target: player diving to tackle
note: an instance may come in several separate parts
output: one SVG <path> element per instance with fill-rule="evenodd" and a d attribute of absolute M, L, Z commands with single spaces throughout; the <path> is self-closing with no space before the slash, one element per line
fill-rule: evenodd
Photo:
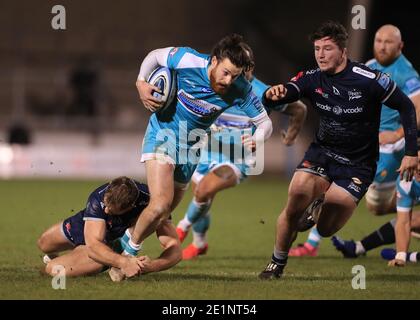
<path fill-rule="evenodd" d="M 179 222 L 176 230 L 182 243 L 192 226 L 193 232 L 193 241 L 183 251 L 183 260 L 189 260 L 206 253 L 208 249 L 207 232 L 210 225 L 210 208 L 217 193 L 225 189 L 234 187 L 247 178 L 250 168 L 242 151 L 237 158 L 233 151 L 237 145 L 242 146 L 240 137 L 251 133 L 253 126 L 248 116 L 239 108 L 234 106 L 228 109 L 220 115 L 212 126 L 212 131 L 209 138 L 210 140 L 207 151 L 202 153 L 200 162 L 192 177 L 192 185 L 194 196 L 183 219 Z M 276 106 L 273 110 L 278 111 L 290 116 L 288 130 L 282 132 L 282 139 L 284 144 L 289 146 L 293 144 L 306 118 L 306 105 L 300 101 L 294 103 Z M 261 100 L 263 93 L 269 87 L 253 76 L 254 67 L 244 74 L 246 78 L 251 83 L 253 92 Z M 219 142 L 225 146 L 216 150 L 211 150 L 211 144 L 219 146 Z M 271 109 L 266 109 L 269 114 Z M 254 57 L 251 50 L 251 57 Z"/>
<path fill-rule="evenodd" d="M 311 36 L 318 69 L 301 72 L 284 86 L 279 84 L 267 90 L 264 96 L 263 103 L 268 106 L 292 102 L 302 97 L 308 97 L 320 117 L 320 124 L 315 140 L 309 147 L 290 184 L 287 203 L 277 222 L 275 245 L 271 261 L 259 275 L 261 279 L 280 278 L 287 263 L 289 250 L 299 231 L 307 230 L 316 223 L 321 236 L 331 236 L 341 229 L 349 219 L 374 178 L 378 153 L 378 139 L 381 107 L 382 103 L 399 111 L 404 130 L 406 142 L 405 155 L 398 170 L 407 180 L 411 180 L 417 170 L 416 117 L 414 105 L 409 99 L 386 74 L 372 69 L 348 59 L 346 45 L 348 34 L 344 27 L 339 23 L 328 21 L 320 26 Z"/>
<path fill-rule="evenodd" d="M 44 254 L 45 272 L 53 276 L 57 274 L 57 267 L 64 267 L 66 276 L 79 276 L 96 274 L 102 272 L 110 266 L 118 268 L 129 276 L 161 271 L 170 268 L 181 260 L 181 249 L 175 228 L 170 219 L 162 220 L 155 232 L 164 250 L 158 258 L 152 259 L 146 256 L 134 257 L 119 255 L 127 244 L 128 238 L 127 228 L 133 228 L 139 216 L 149 202 L 149 191 L 147 186 L 127 177 L 120 177 L 95 189 L 89 196 L 86 207 L 76 214 L 52 226 L 44 232 L 38 240 L 38 246 Z M 71 251 L 58 257 L 58 252 L 67 251 Z"/>
<path fill-rule="evenodd" d="M 262 104 L 252 91 L 251 85 L 242 74 L 253 66 L 253 62 L 248 53 L 250 49 L 241 36 L 233 34 L 221 39 L 213 49 L 211 55 L 202 54 L 188 47 L 169 47 L 152 51 L 143 60 L 137 82 L 137 87 L 141 100 L 145 107 L 153 111 L 159 108 L 161 102 L 151 94 L 157 89 L 145 81 L 150 73 L 158 66 L 165 66 L 177 73 L 177 94 L 172 106 L 161 112 L 155 112 L 150 118 L 143 142 L 142 160 L 146 165 L 147 180 L 150 192 L 150 202 L 139 218 L 128 243 L 130 250 L 126 251 L 134 256 L 137 252 L 140 243 L 154 231 L 161 220 L 167 219 L 181 200 L 199 160 L 199 151 L 202 146 L 210 126 L 222 112 L 234 105 L 238 105 L 257 128 L 251 142 L 259 143 L 269 137 L 272 131 L 272 124 Z"/>

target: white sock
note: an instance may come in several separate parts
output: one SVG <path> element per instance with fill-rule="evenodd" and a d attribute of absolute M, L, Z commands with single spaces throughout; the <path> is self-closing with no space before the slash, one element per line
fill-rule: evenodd
<path fill-rule="evenodd" d="M 417 262 L 417 252 L 412 252 L 409 256 L 409 257 L 408 261 L 413 262 Z"/>
<path fill-rule="evenodd" d="M 360 241 L 356 241 L 355 244 L 356 244 L 356 248 L 355 251 L 356 255 L 360 255 L 365 253 L 366 251 L 361 242 Z"/>
<path fill-rule="evenodd" d="M 177 227 L 182 229 L 184 232 L 189 230 L 192 224 L 190 220 L 188 218 L 186 213 L 184 217 L 182 220 L 179 221 Z"/>
<path fill-rule="evenodd" d="M 196 247 L 201 249 L 202 248 L 207 244 L 207 240 L 206 235 L 205 233 L 198 233 L 194 231 L 193 232 L 193 243 Z"/>

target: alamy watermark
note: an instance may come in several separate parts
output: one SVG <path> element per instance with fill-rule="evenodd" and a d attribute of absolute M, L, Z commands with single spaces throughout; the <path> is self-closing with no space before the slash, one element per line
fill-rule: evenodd
<path fill-rule="evenodd" d="M 51 25 L 54 30 L 65 30 L 66 28 L 66 10 L 64 6 L 62 5 L 54 5 L 51 10 L 51 14 L 55 14 L 52 19 L 51 21 Z"/>
<path fill-rule="evenodd" d="M 366 8 L 362 5 L 354 5 L 351 11 L 354 16 L 352 19 L 351 24 L 353 29 L 357 30 L 362 29 L 366 29 Z"/>
<path fill-rule="evenodd" d="M 243 167 L 247 175 L 258 175 L 262 173 L 264 168 L 264 130 L 257 128 L 254 133 L 251 128 L 243 129 L 236 129 L 220 128 L 220 130 L 213 131 L 208 135 L 206 131 L 202 129 L 187 130 L 187 121 L 181 121 L 178 128 L 178 132 L 168 128 L 158 130 L 153 141 L 149 141 L 145 140 L 145 149 L 143 149 L 143 155 L 149 156 L 149 153 L 154 158 L 165 163 L 172 163 L 177 165 L 188 164 L 197 165 L 198 163 L 203 164 L 210 164 L 224 162 L 229 162 Z M 147 146 L 149 142 L 153 146 Z"/>
<path fill-rule="evenodd" d="M 53 289 L 58 290 L 62 290 L 66 289 L 66 274 L 65 267 L 61 265 L 54 265 L 52 269 L 52 273 L 56 275 L 52 278 L 51 284 Z"/>
<path fill-rule="evenodd" d="M 366 288 L 366 270 L 364 266 L 360 265 L 356 265 L 352 267 L 352 274 L 356 275 L 352 278 L 352 288 L 356 290 L 361 290 L 359 289 L 365 290 Z"/>

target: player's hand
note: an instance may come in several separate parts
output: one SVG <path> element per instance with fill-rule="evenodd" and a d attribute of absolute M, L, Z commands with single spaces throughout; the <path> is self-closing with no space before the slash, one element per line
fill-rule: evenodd
<path fill-rule="evenodd" d="M 277 101 L 281 99 L 286 95 L 287 91 L 286 87 L 283 85 L 281 84 L 270 87 L 265 93 L 265 97 L 270 100 L 275 101 Z"/>
<path fill-rule="evenodd" d="M 151 267 L 151 262 L 152 260 L 147 256 L 141 256 L 137 258 L 140 264 L 141 268 L 140 272 L 142 273 L 140 274 L 145 274 L 153 271 Z"/>
<path fill-rule="evenodd" d="M 130 278 L 140 274 L 141 270 L 141 264 L 136 257 L 126 257 L 126 261 L 125 262 L 122 266 L 121 268 L 121 272 L 123 273 L 126 278 Z"/>
<path fill-rule="evenodd" d="M 390 267 L 404 267 L 406 263 L 405 261 L 398 259 L 394 259 L 390 261 L 389 260 L 388 265 Z"/>
<path fill-rule="evenodd" d="M 241 136 L 242 142 L 245 148 L 251 152 L 255 152 L 256 150 L 256 143 L 250 134 L 245 134 Z"/>
<path fill-rule="evenodd" d="M 416 156 L 404 156 L 401 163 L 400 167 L 397 171 L 400 173 L 400 177 L 402 181 L 411 181 L 418 171 L 418 157 Z"/>
<path fill-rule="evenodd" d="M 297 135 L 292 136 L 288 131 L 283 130 L 282 129 L 281 134 L 282 143 L 287 146 L 290 146 L 294 144 L 296 140 Z"/>
<path fill-rule="evenodd" d="M 381 145 L 388 144 L 392 144 L 396 142 L 401 139 L 400 135 L 396 132 L 398 131 L 383 131 L 379 133 L 379 142 Z"/>
<path fill-rule="evenodd" d="M 153 96 L 153 92 L 155 91 L 161 93 L 160 89 L 152 85 L 145 81 L 139 80 L 136 83 L 136 87 L 137 87 L 140 98 L 143 104 L 149 111 L 154 112 L 164 103 L 162 101 Z"/>

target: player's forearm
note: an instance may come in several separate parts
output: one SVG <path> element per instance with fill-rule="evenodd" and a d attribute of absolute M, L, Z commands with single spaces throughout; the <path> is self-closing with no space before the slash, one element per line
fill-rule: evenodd
<path fill-rule="evenodd" d="M 151 234 L 155 231 L 161 219 L 161 217 L 153 214 L 146 208 L 139 217 L 132 232 L 131 237 L 131 242 L 135 244 L 139 244 Z"/>
<path fill-rule="evenodd" d="M 402 124 L 404 130 L 405 142 L 405 154 L 409 156 L 417 156 L 417 124 L 416 111 L 413 103 L 400 89 L 396 88 L 394 92 L 391 95 L 384 103 L 388 106 L 399 111 Z"/>
<path fill-rule="evenodd" d="M 145 58 L 142 63 L 138 77 L 138 80 L 143 81 L 145 81 L 154 69 L 155 69 L 159 66 L 163 66 L 166 67 L 167 65 L 167 60 L 170 50 L 174 47 L 166 47 L 168 48 L 157 49 L 150 52 Z"/>
<path fill-rule="evenodd" d="M 397 215 L 397 219 L 395 227 L 396 243 L 396 251 L 399 252 L 407 252 L 409 247 L 411 232 L 411 225 L 410 221 L 411 219 L 411 214 L 407 212 L 398 212 Z"/>
<path fill-rule="evenodd" d="M 289 122 L 287 132 L 287 136 L 291 141 L 295 140 L 295 139 L 300 131 L 304 123 L 306 118 L 307 110 L 306 105 L 301 102 L 302 101 L 298 101 L 293 103 L 288 105 L 288 106 L 284 112 L 285 113 L 290 115 L 289 120 Z"/>
<path fill-rule="evenodd" d="M 253 136 L 253 140 L 255 141 L 260 140 L 266 140 L 271 136 L 273 129 L 272 122 L 270 118 L 268 116 L 266 112 L 265 111 L 262 115 L 256 118 L 252 119 L 253 124 L 256 126 L 256 130 Z"/>
<path fill-rule="evenodd" d="M 103 243 L 98 241 L 92 244 L 87 245 L 89 257 L 99 263 L 104 265 L 109 266 L 120 268 L 123 264 L 126 258 L 116 253 L 109 247 Z"/>
<path fill-rule="evenodd" d="M 289 83 L 284 86 L 287 90 L 286 95 L 282 98 L 276 101 L 271 100 L 266 98 L 266 92 L 264 92 L 262 99 L 262 101 L 263 105 L 270 109 L 283 104 L 290 103 L 297 101 L 300 97 L 300 93 L 296 85 Z M 270 89 L 269 87 L 266 91 Z"/>
<path fill-rule="evenodd" d="M 163 271 L 164 270 L 168 269 L 175 265 L 182 260 L 182 252 L 180 247 L 179 244 L 177 245 L 172 245 L 166 248 L 158 258 L 150 262 L 149 271 L 148 269 L 146 273 Z"/>

